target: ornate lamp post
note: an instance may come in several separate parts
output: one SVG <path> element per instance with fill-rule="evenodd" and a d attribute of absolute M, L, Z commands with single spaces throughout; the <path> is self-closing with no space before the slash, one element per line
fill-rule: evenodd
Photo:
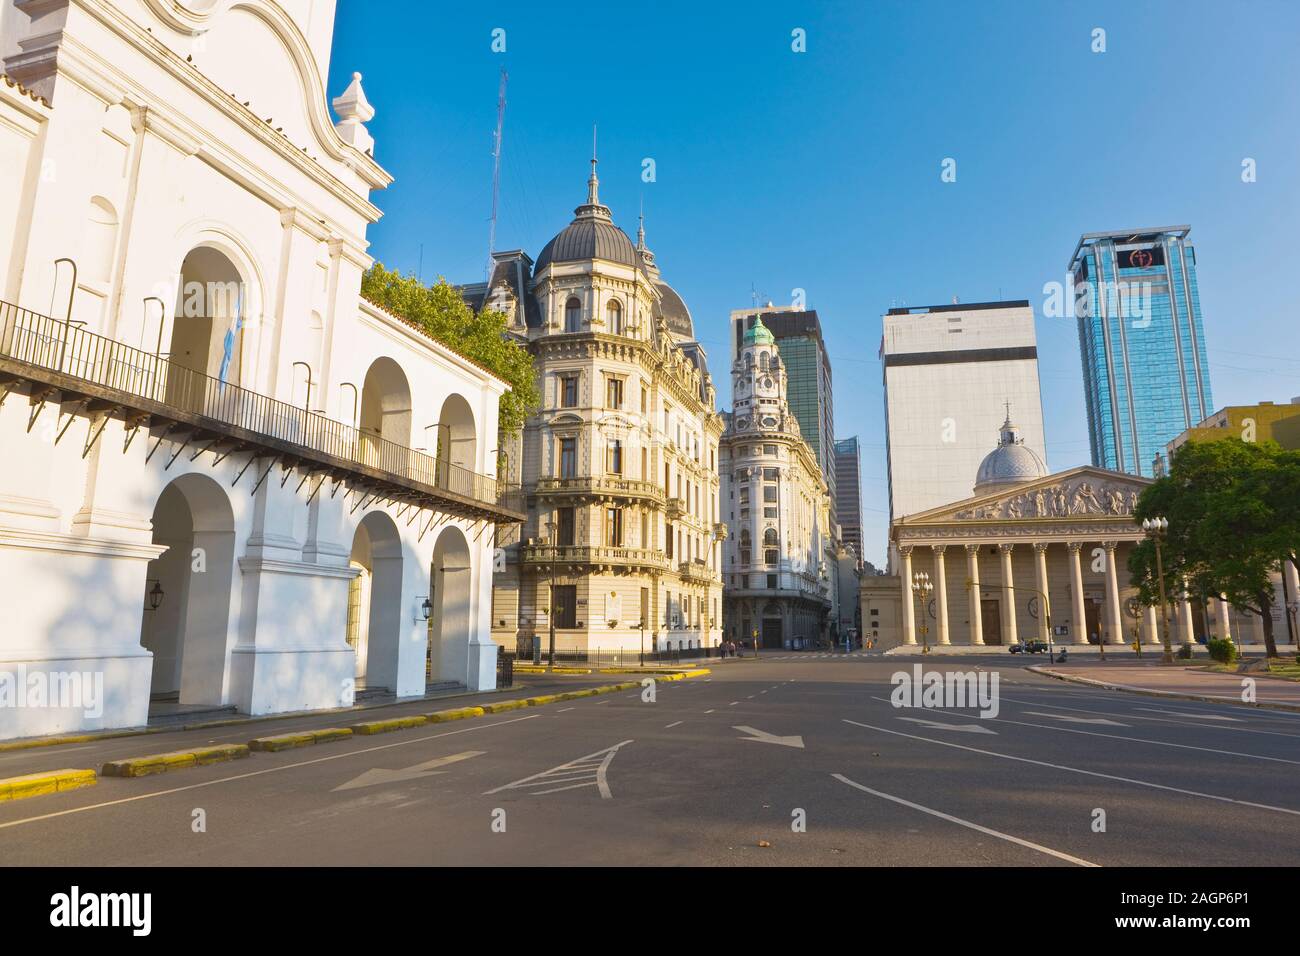
<path fill-rule="evenodd" d="M 1155 548 L 1161 609 L 1161 622 L 1163 633 L 1163 653 L 1162 662 L 1166 664 L 1175 663 L 1169 633 L 1166 594 L 1162 560 L 1161 541 L 1167 533 L 1168 523 L 1164 517 L 1157 516 L 1142 520 L 1142 529 L 1153 540 Z"/>
<path fill-rule="evenodd" d="M 920 628 L 923 642 L 923 654 L 928 654 L 928 624 L 926 618 L 929 595 L 933 592 L 934 586 L 927 572 L 919 571 L 914 573 L 912 587 L 918 603 L 921 622 Z"/>

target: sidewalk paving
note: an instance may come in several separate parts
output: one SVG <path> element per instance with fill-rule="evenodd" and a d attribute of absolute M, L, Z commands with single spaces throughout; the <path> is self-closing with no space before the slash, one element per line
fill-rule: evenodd
<path fill-rule="evenodd" d="M 1155 661 L 1125 660 L 1036 665 L 1028 669 L 1038 673 L 1080 683 L 1099 685 L 1112 689 L 1160 696 L 1300 711 L 1300 683 L 1273 678 L 1257 673 L 1231 674 L 1205 670 L 1202 665 L 1165 665 Z M 1242 700 L 1245 678 L 1254 678 L 1254 702 Z"/>

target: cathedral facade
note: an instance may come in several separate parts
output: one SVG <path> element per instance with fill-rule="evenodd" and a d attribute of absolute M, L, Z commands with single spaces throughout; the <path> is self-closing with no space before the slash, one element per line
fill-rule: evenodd
<path fill-rule="evenodd" d="M 722 632 L 721 539 L 726 535 L 718 511 L 718 461 L 722 424 L 704 350 L 695 337 L 691 315 L 681 297 L 664 281 L 640 227 L 635 245 L 600 201 L 594 159 L 586 199 L 570 224 L 545 245 L 535 261 L 522 250 L 495 254 L 490 281 L 461 287 L 471 306 L 493 308 L 508 315 L 510 332 L 533 353 L 541 399 L 540 409 L 501 451 L 501 472 L 528 514 L 523 527 L 500 534 L 492 618 L 494 638 L 504 646 L 530 654 L 535 644 L 570 654 L 700 649 L 718 645 Z"/>
<path fill-rule="evenodd" d="M 731 533 L 726 546 L 724 600 L 728 637 L 737 641 L 755 641 L 765 648 L 812 647 L 830 637 L 837 547 L 831 529 L 829 489 L 787 401 L 787 374 L 774 338 L 760 318 L 746 331 L 732 369 L 733 405 L 721 443 L 722 504 Z"/>

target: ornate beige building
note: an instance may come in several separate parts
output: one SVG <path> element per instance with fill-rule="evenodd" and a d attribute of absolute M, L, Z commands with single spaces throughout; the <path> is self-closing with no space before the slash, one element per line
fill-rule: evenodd
<path fill-rule="evenodd" d="M 812 644 L 828 636 L 837 550 L 831 530 L 829 490 L 825 478 L 787 403 L 787 372 L 772 334 L 759 317 L 745 333 L 732 372 L 734 406 L 721 444 L 722 504 L 728 525 L 734 532 L 726 544 L 725 589 L 727 636 L 737 640 L 758 636 L 764 647 L 780 648 L 798 640 Z"/>
<path fill-rule="evenodd" d="M 576 209 L 576 218 L 544 247 L 535 262 L 521 250 L 495 254 L 491 282 L 463 287 L 464 296 L 476 307 L 485 302 L 511 316 L 511 330 L 534 354 L 542 403 L 521 434 L 504 448 L 502 472 L 526 502 L 527 524 L 497 542 L 503 549 L 494 583 L 493 625 L 496 641 L 511 648 L 535 635 L 548 642 L 550 609 L 555 615 L 557 649 L 571 651 L 660 649 L 716 646 L 721 638 L 721 598 L 718 445 L 723 429 L 703 348 L 695 339 L 691 315 L 679 295 L 663 281 L 641 227 L 636 244 L 613 223 L 610 209 L 600 203 L 594 159 L 585 203 Z"/>
<path fill-rule="evenodd" d="M 1048 476 L 1038 456 L 1027 450 L 1009 416 L 1002 428 L 999 445 L 980 466 L 974 497 L 894 521 L 890 530 L 891 544 L 899 552 L 899 575 L 863 579 L 863 616 L 865 633 L 885 646 L 892 644 L 967 645 L 1003 645 L 1048 637 L 1049 612 L 1054 642 L 1073 644 L 1159 644 L 1158 609 L 1139 606 L 1127 569 L 1128 554 L 1144 534 L 1131 518 L 1138 497 L 1150 480 L 1086 465 Z M 1191 603 L 1172 595 L 1169 613 L 1170 638 L 1177 644 L 1192 640 L 1193 618 Z M 934 590 L 920 594 L 913 587 L 916 573 L 926 573 Z"/>

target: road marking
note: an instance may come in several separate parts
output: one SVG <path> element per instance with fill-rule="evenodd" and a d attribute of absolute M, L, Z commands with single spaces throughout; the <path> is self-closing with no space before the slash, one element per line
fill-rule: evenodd
<path fill-rule="evenodd" d="M 1300 811 L 1249 801 L 1184 789 L 1126 777 L 1041 761 L 1029 758 L 989 751 L 945 741 L 908 734 L 847 719 L 842 719 L 847 723 L 857 726 L 907 738 L 1008 760 L 1036 765 L 1139 786 L 1217 801 L 1252 807 L 1300 817 Z M 1081 731 L 1067 731 L 1069 732 L 1088 733 Z M 1051 728 L 1061 730 L 1065 728 Z"/>
<path fill-rule="evenodd" d="M 1136 708 L 1149 712 L 1169 714 L 1186 718 L 1235 722 L 1240 722 L 1240 718 L 1225 716 L 1227 715 L 1215 715 L 1173 711 L 1151 708 Z"/>
<path fill-rule="evenodd" d="M 734 706 L 738 705 L 741 701 L 733 701 L 728 705 L 730 706 Z"/>
<path fill-rule="evenodd" d="M 1300 736 L 1296 734 L 1260 729 L 1256 726 L 1233 727 L 1221 726 L 1206 728 L 1204 724 L 1191 723 L 1168 717 L 1151 717 L 1128 713 L 1098 711 L 1056 704 L 1030 701 L 1014 698 L 1008 698 L 1003 695 L 1000 700 L 1016 703 L 1050 707 L 1054 709 L 1075 711 L 1080 713 L 1099 714 L 1124 718 L 1186 726 L 1194 726 L 1199 728 L 1287 737 L 1294 739 Z"/>
<path fill-rule="evenodd" d="M 666 725 L 665 729 L 670 729 L 679 725 L 684 722 L 679 720 L 672 723 Z"/>
<path fill-rule="evenodd" d="M 775 735 L 747 726 L 733 726 L 734 729 L 751 736 L 739 738 L 739 740 L 768 743 L 804 749 L 803 739 L 800 735 L 781 736 Z"/>
<path fill-rule="evenodd" d="M 1115 739 L 1173 748 L 1191 750 L 1265 761 L 1296 765 L 1300 765 L 1300 761 L 1213 748 L 1195 746 L 1164 741 L 1159 741 L 1113 734 L 1017 721 L 1004 718 L 994 718 L 999 722 L 1003 722 L 1042 729 Z"/>
<path fill-rule="evenodd" d="M 8 822 L 0 823 L 0 829 L 4 829 L 64 816 L 188 791 L 330 761 L 447 737 L 538 718 L 537 713 L 490 723 L 479 724 L 442 733 L 301 761 L 295 763 L 263 769 L 184 786 L 166 789 L 86 806 L 72 808 Z"/>
<path fill-rule="evenodd" d="M 900 717 L 898 719 L 923 725 L 931 728 L 971 733 L 991 734 L 996 735 L 997 732 L 978 724 L 956 724 L 911 717 Z"/>
<path fill-rule="evenodd" d="M 1084 867 L 1099 867 L 1100 865 L 972 822 L 954 816 L 910 801 L 866 787 L 838 773 L 831 775 L 836 779 L 865 793 L 900 804 L 962 826 L 1036 851 Z"/>
<path fill-rule="evenodd" d="M 570 707 L 562 708 L 557 711 L 557 713 L 561 713 L 569 711 L 576 709 L 571 706 Z"/>
<path fill-rule="evenodd" d="M 485 792 L 484 795 L 491 795 L 502 791 L 514 789 L 525 789 L 537 786 L 549 786 L 544 790 L 531 790 L 532 795 L 542 795 L 591 786 L 597 787 L 603 799 L 613 799 L 606 777 L 609 765 L 620 748 L 634 741 L 626 740 L 615 745 L 542 772 L 521 779 Z"/>
<path fill-rule="evenodd" d="M 389 770 L 381 768 L 370 769 L 349 781 L 335 788 L 330 792 L 335 792 L 383 784 L 420 779 L 447 772 L 438 768 L 485 754 L 481 751 L 468 751 L 462 753 L 436 758 L 399 770 Z"/>
<path fill-rule="evenodd" d="M 1125 727 L 1132 726 L 1105 718 L 1087 718 L 1074 716 L 1032 711 L 1026 711 L 1025 714 L 1046 717 L 1067 722 Z"/>
<path fill-rule="evenodd" d="M 715 712 L 713 708 L 708 710 L 704 711 L 705 714 L 710 714 Z"/>

